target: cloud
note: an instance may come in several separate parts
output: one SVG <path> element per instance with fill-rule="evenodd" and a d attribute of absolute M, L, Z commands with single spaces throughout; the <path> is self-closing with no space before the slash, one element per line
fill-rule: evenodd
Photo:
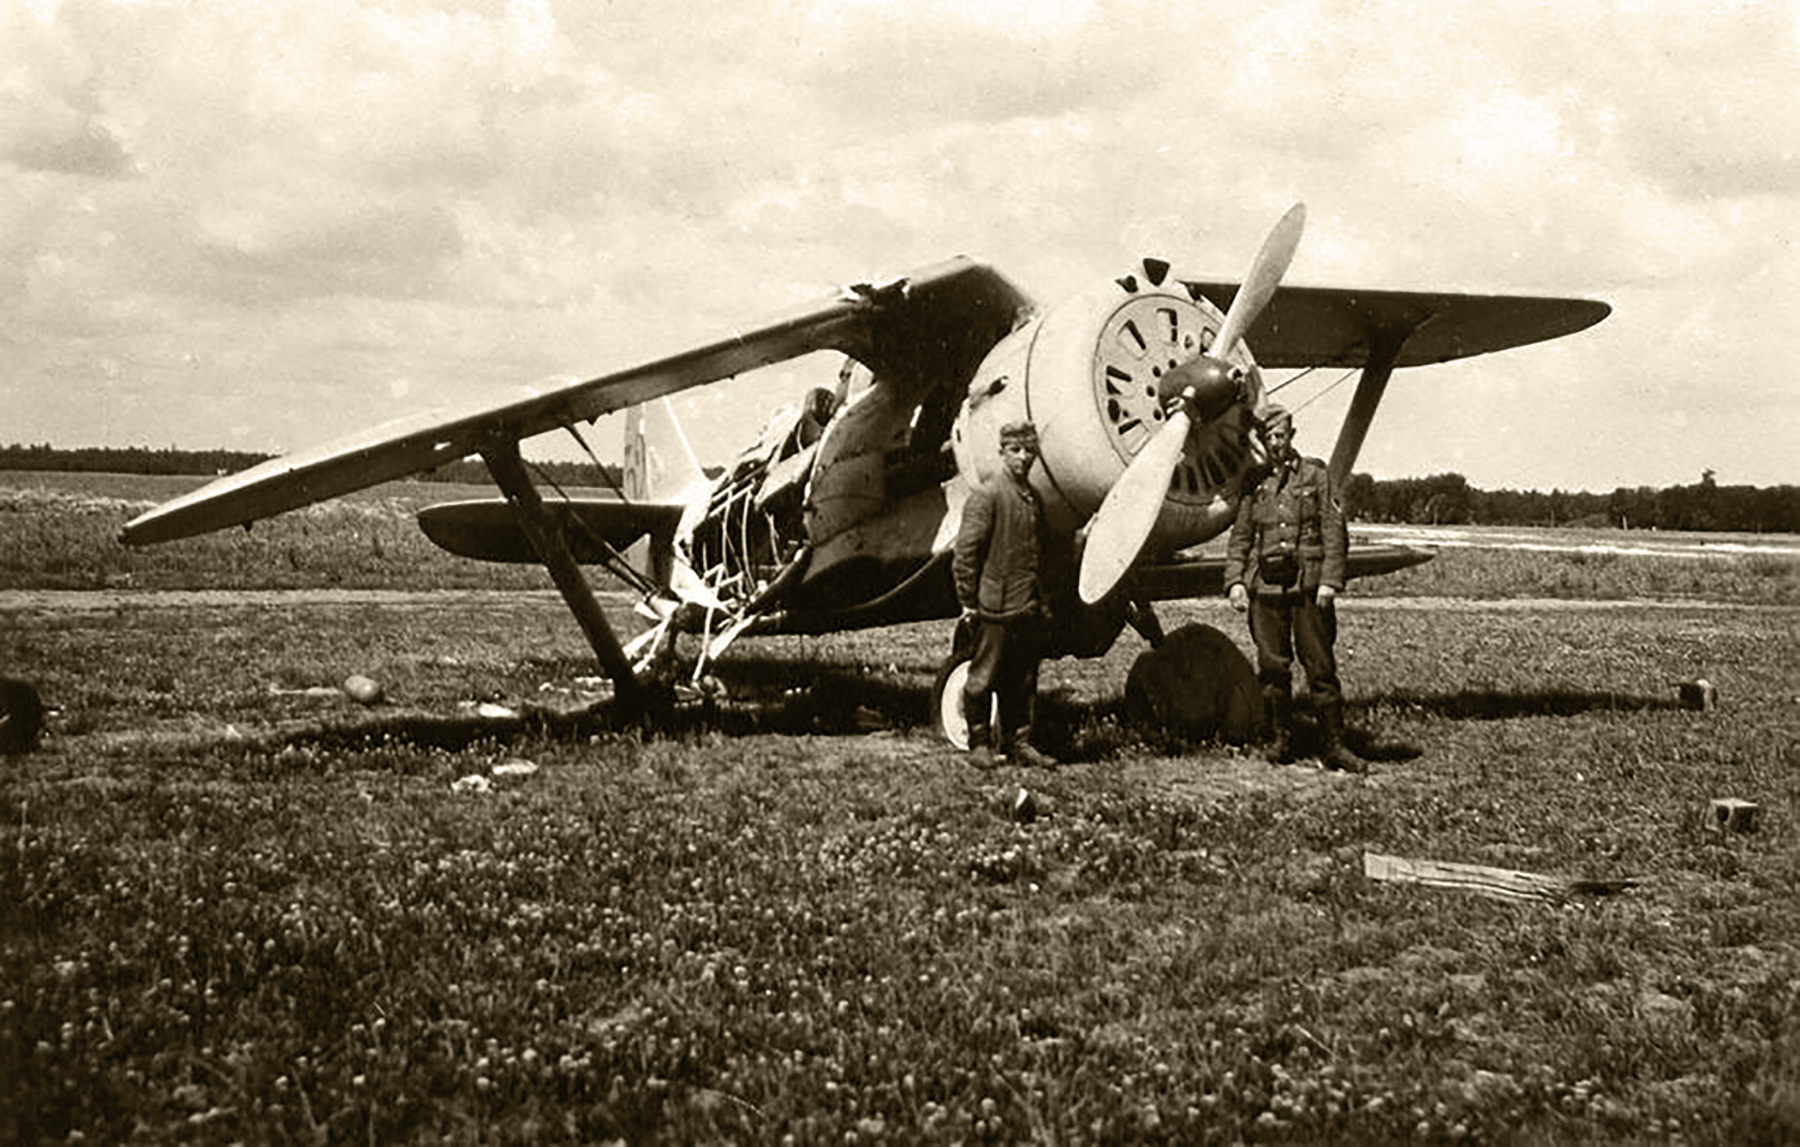
<path fill-rule="evenodd" d="M 128 154 L 103 121 L 98 100 L 98 79 L 92 60 L 57 28 L 47 26 L 21 5 L 0 10 L 0 160 L 27 172 L 41 172 L 108 179 L 129 175 L 132 166 Z"/>
<path fill-rule="evenodd" d="M 1609 50 L 1585 54 L 1591 72 L 1587 87 L 1603 111 L 1606 129 L 1637 171 L 1676 198 L 1699 200 L 1800 192 L 1800 166 L 1793 141 L 1800 136 L 1800 111 L 1790 93 L 1800 89 L 1800 13 L 1788 6 L 1747 4 L 1658 7 L 1654 19 L 1626 20 L 1629 10 L 1597 21 L 1596 34 Z"/>
<path fill-rule="evenodd" d="M 250 0 L 188 5 L 52 0 L 0 13 L 0 323 L 14 374 L 70 398 L 26 410 L 16 432 L 76 444 L 91 437 L 82 410 L 112 409 L 106 428 L 164 442 L 229 424 L 285 446 L 382 421 L 414 407 L 505 394 L 550 372 L 587 374 L 668 352 L 832 289 L 967 251 L 987 258 L 1047 303 L 1111 277 L 1147 254 L 1197 274 L 1236 276 L 1289 202 L 1307 201 L 1310 222 L 1291 277 L 1305 283 L 1604 295 L 1619 307 L 1607 324 L 1570 340 L 1396 381 L 1370 440 L 1369 461 L 1391 474 L 1466 466 L 1473 481 L 1691 481 L 1692 457 L 1739 430 L 1738 411 L 1800 434 L 1784 391 L 1799 265 L 1792 247 L 1800 56 L 1792 7 L 1763 1 L 1698 7 L 1661 0 L 1551 6 L 1531 0 L 1427 8 L 1407 0 L 1294 0 L 1258 7 L 1193 0 L 715 2 L 672 16 L 662 0 L 482 0 L 476 3 Z M 702 452 L 729 453 L 733 427 L 758 423 L 784 379 L 706 393 L 725 414 Z M 1602 410 L 1630 449 L 1583 446 L 1570 430 Z M 1762 451 L 1762 481 L 1786 465 Z"/>
<path fill-rule="evenodd" d="M 305 294 L 425 295 L 442 290 L 444 272 L 461 253 L 461 236 L 455 220 L 445 208 L 427 203 L 384 202 L 345 196 L 306 203 L 283 201 L 270 207 L 257 204 L 213 203 L 197 212 L 194 240 L 201 261 L 215 273 L 210 285 L 216 294 L 240 290 L 266 304 Z"/>

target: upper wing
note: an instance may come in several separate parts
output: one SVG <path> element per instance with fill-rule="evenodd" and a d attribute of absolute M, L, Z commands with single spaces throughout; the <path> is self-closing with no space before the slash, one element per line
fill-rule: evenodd
<path fill-rule="evenodd" d="M 1278 290 L 1245 337 L 1263 367 L 1366 366 L 1373 348 L 1401 342 L 1395 367 L 1418 366 L 1498 351 L 1572 334 L 1599 322 L 1611 312 L 1608 304 L 1588 299 L 1283 286 Z M 1201 293 L 1222 309 L 1228 309 L 1239 287 L 1232 283 L 1198 283 Z"/>
<path fill-rule="evenodd" d="M 961 256 L 876 286 L 860 285 L 716 342 L 598 378 L 566 384 L 525 399 L 462 413 L 428 412 L 274 460 L 217 481 L 145 513 L 125 526 L 120 540 L 135 545 L 162 542 L 253 521 L 463 458 L 497 442 L 516 441 L 688 388 L 822 349 L 837 349 L 903 381 L 923 371 L 926 356 L 976 357 L 1011 329 L 1028 300 L 1012 283 L 983 263 Z"/>

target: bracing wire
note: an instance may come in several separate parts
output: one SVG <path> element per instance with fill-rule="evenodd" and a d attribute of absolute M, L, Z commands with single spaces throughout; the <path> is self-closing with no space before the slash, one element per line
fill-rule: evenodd
<path fill-rule="evenodd" d="M 659 588 L 650 578 L 632 566 L 612 544 L 593 530 L 576 514 L 568 517 L 575 522 L 586 539 L 594 543 L 605 559 L 603 563 L 608 571 L 634 587 L 639 593 L 650 594 Z M 551 472 L 536 462 L 529 463 L 540 482 L 548 485 L 565 504 L 572 505 L 573 499 Z M 605 477 L 607 472 L 574 426 L 570 424 L 565 427 L 587 453 L 589 458 Z M 607 476 L 609 485 L 623 499 L 625 494 Z"/>
<path fill-rule="evenodd" d="M 1339 378 L 1315 393 L 1293 409 L 1293 413 L 1299 413 L 1336 389 L 1358 373 L 1358 368 L 1348 368 Z M 1317 368 L 1309 367 L 1265 392 L 1271 396 L 1279 392 L 1313 372 Z"/>
<path fill-rule="evenodd" d="M 573 423 L 567 423 L 564 427 L 581 448 L 609 488 L 623 500 L 629 500 L 623 488 L 613 480 L 611 472 L 600 460 Z"/>
<path fill-rule="evenodd" d="M 1314 366 L 1308 366 L 1276 385 L 1267 389 L 1264 395 L 1271 396 L 1298 382 L 1312 373 L 1318 368 Z"/>

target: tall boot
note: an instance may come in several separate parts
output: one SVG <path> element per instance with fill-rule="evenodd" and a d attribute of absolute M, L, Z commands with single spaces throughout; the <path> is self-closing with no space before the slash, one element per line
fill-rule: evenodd
<path fill-rule="evenodd" d="M 1356 774 L 1366 774 L 1369 770 L 1369 763 L 1343 743 L 1344 724 L 1342 702 L 1333 702 L 1323 708 L 1321 715 L 1325 741 L 1325 751 L 1321 760 L 1326 768 Z"/>
<path fill-rule="evenodd" d="M 1007 751 L 1008 759 L 1018 766 L 1037 769 L 1050 770 L 1058 767 L 1059 762 L 1037 748 L 1031 743 L 1029 726 L 1015 732 Z"/>
<path fill-rule="evenodd" d="M 1292 699 L 1289 690 L 1270 686 L 1264 693 L 1265 709 L 1270 728 L 1270 745 L 1267 756 L 1272 764 L 1288 764 L 1294 760 L 1291 724 Z"/>
<path fill-rule="evenodd" d="M 972 722 L 968 723 L 968 750 L 967 759 L 973 767 L 984 770 L 991 770 L 996 764 L 991 745 L 991 737 L 989 725 Z"/>

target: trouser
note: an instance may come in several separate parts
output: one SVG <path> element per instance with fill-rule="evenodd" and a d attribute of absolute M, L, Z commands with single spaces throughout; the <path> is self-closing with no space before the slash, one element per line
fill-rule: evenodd
<path fill-rule="evenodd" d="M 1249 616 L 1251 634 L 1257 650 L 1259 679 L 1265 698 L 1275 691 L 1285 698 L 1291 690 L 1291 666 L 1296 651 L 1306 675 L 1309 694 L 1316 711 L 1324 714 L 1341 703 L 1341 690 L 1333 651 L 1336 629 L 1335 611 L 1318 607 L 1315 590 L 1293 590 L 1253 595 Z"/>
<path fill-rule="evenodd" d="M 978 620 L 974 627 L 974 641 L 963 691 L 963 701 L 972 741 L 986 729 L 994 698 L 998 700 L 999 727 L 990 743 L 1003 748 L 1018 742 L 1029 742 L 1039 676 L 1040 642 L 1037 627 L 1044 623 L 1037 617 L 1032 616 L 1004 621 Z"/>

